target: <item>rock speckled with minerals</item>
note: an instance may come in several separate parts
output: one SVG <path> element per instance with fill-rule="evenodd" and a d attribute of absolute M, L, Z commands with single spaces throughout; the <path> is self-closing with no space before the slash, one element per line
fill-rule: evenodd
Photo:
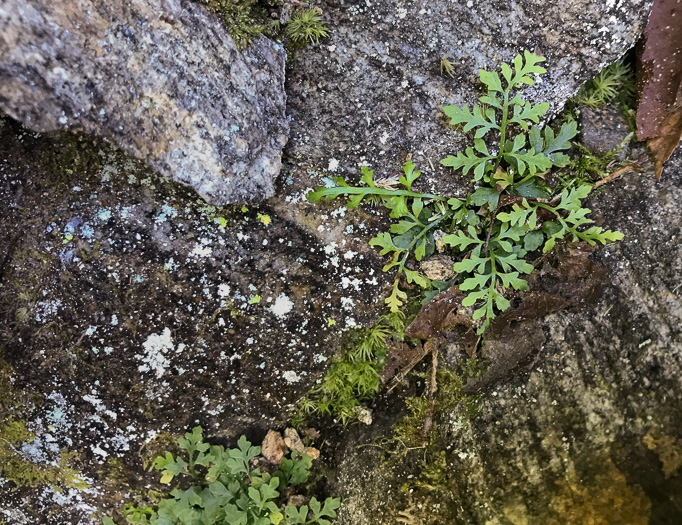
<path fill-rule="evenodd" d="M 482 93 L 477 81 L 478 69 L 494 70 L 526 49 L 546 57 L 546 72 L 534 87 L 524 90 L 524 98 L 534 103 L 550 101 L 552 113 L 558 111 L 580 86 L 633 46 L 646 24 L 651 4 L 650 0 L 582 0 L 573 2 L 538 0 L 503 2 L 497 0 L 412 2 L 405 0 L 350 1 L 324 0 L 319 3 L 330 26 L 330 37 L 293 54 L 287 78 L 288 112 L 292 116 L 291 137 L 285 151 L 292 158 L 302 157 L 306 163 L 346 176 L 360 173 L 360 164 L 368 164 L 379 178 L 395 176 L 409 153 L 423 174 L 421 184 L 438 193 L 451 193 L 467 180 L 455 181 L 450 171 L 439 167 L 440 160 L 470 145 L 470 138 L 446 126 L 441 107 L 451 104 L 471 106 Z M 444 56 L 453 65 L 452 76 L 441 74 L 441 61 Z"/>
<path fill-rule="evenodd" d="M 166 175 L 192 188 L 212 204 L 259 200 L 274 195 L 274 182 L 281 169 L 281 151 L 288 138 L 288 123 L 285 116 L 284 67 L 286 53 L 282 45 L 262 37 L 241 53 L 221 22 L 200 5 L 180 0 L 130 0 L 123 2 L 100 2 L 92 0 L 3 0 L 0 15 L 0 109 L 31 129 L 42 132 L 59 129 L 84 131 L 104 138 Z"/>

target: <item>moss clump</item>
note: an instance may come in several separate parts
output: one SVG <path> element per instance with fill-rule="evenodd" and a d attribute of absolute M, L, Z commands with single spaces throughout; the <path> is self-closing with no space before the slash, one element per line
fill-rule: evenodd
<path fill-rule="evenodd" d="M 309 8 L 300 9 L 293 13 L 285 29 L 285 34 L 290 41 L 295 45 L 301 47 L 308 43 L 318 43 L 320 39 L 328 36 L 328 29 L 325 23 L 321 17 L 321 10 Z"/>
<path fill-rule="evenodd" d="M 261 35 L 272 37 L 276 35 L 280 28 L 279 20 L 274 20 L 268 16 L 267 9 L 256 0 L 194 0 L 206 7 L 224 22 L 236 43 L 238 48 L 242 50 L 252 43 L 251 41 Z M 273 0 L 271 7 L 281 7 L 281 1 Z"/>
<path fill-rule="evenodd" d="M 381 317 L 373 327 L 354 330 L 342 345 L 345 350 L 343 357 L 332 364 L 322 382 L 311 390 L 299 404 L 292 422 L 295 426 L 301 426 L 307 418 L 317 414 L 322 416 L 330 415 L 341 420 L 342 424 L 358 419 L 359 410 L 362 406 L 362 402 L 372 398 L 377 394 L 381 385 L 380 374 L 386 364 L 387 340 L 391 338 L 402 341 L 406 318 L 400 313 L 393 313 Z"/>
<path fill-rule="evenodd" d="M 291 46 L 299 48 L 309 43 L 317 43 L 320 39 L 328 36 L 328 28 L 321 16 L 322 11 L 318 8 L 306 7 L 304 2 L 293 2 L 300 6 L 290 12 L 291 4 L 286 5 L 284 10 L 288 13 L 280 13 L 284 4 L 283 0 L 193 0 L 203 5 L 224 23 L 237 45 L 238 49 L 243 50 L 251 44 L 252 40 L 262 35 L 275 39 L 283 38 Z"/>
<path fill-rule="evenodd" d="M 79 477 L 79 473 L 73 466 L 76 459 L 76 453 L 61 450 L 57 459 L 50 465 L 36 463 L 26 458 L 21 449 L 23 444 L 30 443 L 36 439 L 35 433 L 29 431 L 25 423 L 19 416 L 26 407 L 37 404 L 38 400 L 35 396 L 29 396 L 16 390 L 11 383 L 12 368 L 5 362 L 0 359 L 0 477 L 10 481 L 16 487 L 32 487 L 48 485 L 58 492 L 62 487 L 82 489 L 87 488 L 87 484 Z"/>
<path fill-rule="evenodd" d="M 423 435 L 425 421 L 429 414 L 428 408 L 429 402 L 425 396 L 406 399 L 408 414 L 393 426 L 393 435 L 392 439 L 398 447 L 396 451 L 399 458 L 410 450 L 417 448 L 431 448 L 438 441 L 438 423 L 444 417 L 456 412 L 462 425 L 466 425 L 476 413 L 475 403 L 477 396 L 468 395 L 463 393 L 463 387 L 468 377 L 474 377 L 480 373 L 474 364 L 476 360 L 468 360 L 465 365 L 465 369 L 460 373 L 444 368 L 440 368 L 437 373 L 437 383 L 438 387 L 435 405 L 432 415 L 434 422 L 427 437 Z M 427 374 L 419 374 L 425 378 Z"/>

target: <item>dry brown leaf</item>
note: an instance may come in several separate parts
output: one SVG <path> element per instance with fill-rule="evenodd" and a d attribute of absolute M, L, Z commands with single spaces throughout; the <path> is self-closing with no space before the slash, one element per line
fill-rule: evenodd
<path fill-rule="evenodd" d="M 453 330 L 457 325 L 469 328 L 473 327 L 471 316 L 461 305 L 464 295 L 457 287 L 451 287 L 446 291 L 438 294 L 422 308 L 414 320 L 405 330 L 405 336 L 409 338 L 417 338 L 425 341 L 442 333 Z"/>
<path fill-rule="evenodd" d="M 638 107 L 636 118 L 638 140 L 646 140 L 653 158 L 656 177 L 660 179 L 664 163 L 679 144 L 682 136 L 682 3 L 678 0 L 655 0 L 649 20 L 637 50 L 638 65 L 637 70 Z"/>
<path fill-rule="evenodd" d="M 413 347 L 403 342 L 389 340 L 387 343 L 387 349 L 386 364 L 380 375 L 381 384 L 386 384 L 390 379 L 394 377 L 397 371 L 405 366 L 413 360 L 416 355 L 423 356 L 423 350 L 420 345 Z"/>

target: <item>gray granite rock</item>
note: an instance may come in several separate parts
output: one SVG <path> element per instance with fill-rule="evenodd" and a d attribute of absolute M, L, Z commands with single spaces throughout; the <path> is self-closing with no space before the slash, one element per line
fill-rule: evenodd
<path fill-rule="evenodd" d="M 447 126 L 441 107 L 450 104 L 472 104 L 480 94 L 478 68 L 495 68 L 527 49 L 546 56 L 546 73 L 537 85 L 523 92 L 534 102 L 549 101 L 553 112 L 561 109 L 566 99 L 574 95 L 579 86 L 633 46 L 646 23 L 651 2 L 647 0 L 582 0 L 573 2 L 537 0 L 506 2 L 491 0 L 450 2 L 445 0 L 424 3 L 401 0 L 324 0 L 319 2 L 330 25 L 330 37 L 319 44 L 294 53 L 287 79 L 288 111 L 292 117 L 291 139 L 285 150 L 292 158 L 302 157 L 305 163 L 340 175 L 357 174 L 361 163 L 370 164 L 379 178 L 394 175 L 407 154 L 411 154 L 425 181 L 438 191 L 451 191 L 452 173 L 439 167 L 439 160 L 471 144 L 471 140 Z M 440 62 L 445 55 L 454 66 L 452 77 L 440 74 Z"/>
<path fill-rule="evenodd" d="M 631 131 L 627 120 L 619 110 L 611 106 L 597 108 L 580 108 L 580 117 L 582 129 L 581 134 L 582 144 L 597 156 L 602 156 L 611 151 L 618 151 L 615 156 L 616 161 L 624 161 L 629 154 L 630 146 L 624 142 Z"/>
<path fill-rule="evenodd" d="M 287 140 L 289 126 L 285 118 L 284 65 L 286 53 L 281 45 L 261 37 L 242 53 L 219 21 L 200 6 L 187 0 L 136 0 L 105 2 L 90 0 L 5 0 L 0 7 L 0 109 L 30 128 L 41 132 L 58 129 L 81 130 L 105 138 L 162 173 L 193 188 L 212 204 L 264 199 L 274 194 L 274 180 L 281 169 L 281 150 Z"/>

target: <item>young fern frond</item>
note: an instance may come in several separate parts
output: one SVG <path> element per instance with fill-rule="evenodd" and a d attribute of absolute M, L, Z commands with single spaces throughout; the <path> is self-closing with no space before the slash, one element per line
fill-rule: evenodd
<path fill-rule="evenodd" d="M 412 184 L 420 175 L 411 160 L 405 163 L 400 181 L 402 189 L 381 188 L 374 183 L 372 171 L 363 166 L 362 186 L 351 186 L 340 177 L 335 188 L 317 188 L 307 196 L 312 203 L 345 195 L 350 198 L 349 208 L 357 207 L 368 197 L 380 199 L 395 221 L 388 232 L 381 232 L 368 242 L 389 258 L 383 270 L 396 272 L 396 277 L 386 302 L 392 312 L 399 312 L 408 298 L 400 279 L 426 290 L 442 290 L 455 283 L 467 294 L 461 305 L 473 308 L 473 319 L 480 322 L 478 333 L 482 334 L 499 312 L 509 309 L 511 303 L 505 295 L 509 290 L 520 291 L 529 288 L 524 278 L 534 270 L 526 260 L 528 253 L 543 247 L 543 253 L 551 250 L 559 239 L 582 240 L 591 244 L 612 242 L 622 238 L 622 233 L 587 226 L 593 222 L 587 216 L 591 210 L 582 207 L 581 201 L 590 193 L 591 186 L 582 184 L 558 193 L 555 205 L 550 199 L 556 191 L 545 182 L 545 173 L 554 168 L 567 166 L 570 160 L 566 153 L 578 131 L 576 122 L 565 122 L 557 132 L 548 126 L 539 127 L 540 119 L 549 109 L 548 103 L 532 104 L 523 100 L 518 90 L 525 85 L 534 85 L 536 75 L 546 72 L 539 64 L 546 60 L 526 51 L 523 56 L 517 55 L 511 64 L 501 64 L 501 74 L 480 70 L 478 75 L 488 91 L 472 109 L 453 105 L 442 108 L 452 125 L 462 126 L 463 131 L 474 135 L 473 146 L 442 159 L 441 164 L 471 176 L 479 188 L 462 198 L 419 193 L 412 190 Z M 413 267 L 410 261 L 418 263 L 435 252 L 435 231 L 440 233 L 441 240 L 458 259 L 453 268 L 457 275 L 455 281 L 444 283 L 433 281 Z M 495 135 L 500 142 L 495 154 L 491 153 L 483 137 Z M 427 292 L 427 297 L 433 297 L 435 292 Z M 548 216 L 554 219 L 542 221 Z"/>

